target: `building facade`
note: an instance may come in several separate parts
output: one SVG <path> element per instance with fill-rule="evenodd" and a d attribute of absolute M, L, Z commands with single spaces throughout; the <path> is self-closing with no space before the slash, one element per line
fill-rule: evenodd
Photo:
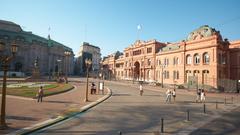
<path fill-rule="evenodd" d="M 131 45 L 124 50 L 123 55 L 116 58 L 113 56 L 108 56 L 103 62 L 103 67 L 108 68 L 112 74 L 112 76 L 118 79 L 137 80 L 160 83 L 166 86 L 175 84 L 184 86 L 188 88 L 197 88 L 199 87 L 210 90 L 235 91 L 238 89 L 237 84 L 240 79 L 240 40 L 230 42 L 226 39 L 222 39 L 220 32 L 206 25 L 205 25 L 190 33 L 187 38 L 188 39 L 175 43 L 162 43 L 155 40 L 146 41 L 137 41 L 132 45 Z"/>
<path fill-rule="evenodd" d="M 25 73 L 27 75 L 31 75 L 34 67 L 34 63 L 37 59 L 38 60 L 38 64 L 41 75 L 49 75 L 50 73 L 59 72 L 71 74 L 73 73 L 73 63 L 74 55 L 72 49 L 64 45 L 53 40 L 52 40 L 49 35 L 48 39 L 41 37 L 30 32 L 23 31 L 21 27 L 19 25 L 12 22 L 0 20 L 0 42 L 6 46 L 5 49 L 1 55 L 11 55 L 10 48 L 12 42 L 16 42 L 18 46 L 18 51 L 16 54 L 16 56 L 10 64 L 10 70 L 8 71 L 13 71 Z M 71 52 L 70 56 L 66 56 L 64 52 L 67 52 L 65 51 Z"/>
<path fill-rule="evenodd" d="M 87 58 L 92 60 L 92 63 L 90 71 L 91 69 L 92 71 L 97 73 L 99 71 L 100 67 L 101 55 L 101 51 L 99 47 L 92 45 L 86 42 L 83 42 L 83 43 L 80 47 L 79 53 L 77 54 L 76 63 L 76 70 L 75 68 L 76 74 L 82 74 L 86 73 L 86 68 L 85 61 Z"/>

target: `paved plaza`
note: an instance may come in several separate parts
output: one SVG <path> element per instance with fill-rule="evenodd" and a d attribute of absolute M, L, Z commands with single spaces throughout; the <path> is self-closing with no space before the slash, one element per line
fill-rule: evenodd
<path fill-rule="evenodd" d="M 77 82 L 72 82 L 72 83 L 75 87 L 74 89 L 64 93 L 43 98 L 43 102 L 42 103 L 38 103 L 35 99 L 28 98 L 24 98 L 13 96 L 7 96 L 7 106 L 6 111 L 7 115 L 6 117 L 6 121 L 9 127 L 7 130 L 0 130 L 0 133 L 11 133 L 15 134 L 15 132 L 27 127 L 33 126 L 42 122 L 53 119 L 57 118 L 59 116 L 65 115 L 71 112 L 74 112 L 79 110 L 79 108 L 91 103 L 96 100 L 103 96 L 104 95 L 90 95 L 89 98 L 89 102 L 84 102 L 85 96 L 85 91 L 86 83 L 84 83 L 79 81 Z"/>
<path fill-rule="evenodd" d="M 113 81 L 109 82 L 105 81 L 106 85 L 112 90 L 113 94 L 108 100 L 93 108 L 88 111 L 56 124 L 36 132 L 32 134 L 72 134 L 95 135 L 95 134 L 102 135 L 110 135 L 119 134 L 120 130 L 122 134 L 135 135 L 147 135 L 158 134 L 161 129 L 161 118 L 164 118 L 164 134 L 224 134 L 228 133 L 235 134 L 239 134 L 238 120 L 240 108 L 239 107 L 239 102 L 238 95 L 234 94 L 225 94 L 207 93 L 206 109 L 206 113 L 203 112 L 203 103 L 195 103 L 196 96 L 194 91 L 183 90 L 177 89 L 177 97 L 175 103 L 165 104 L 165 93 L 166 89 L 162 89 L 158 87 L 144 85 L 144 92 L 143 96 L 139 96 L 138 84 L 134 84 L 127 82 Z M 190 111 L 190 121 L 186 120 L 187 109 Z M 227 104 L 224 105 L 225 95 L 227 99 Z M 231 97 L 234 97 L 234 104 L 232 104 Z M 218 101 L 218 105 L 216 110 L 216 101 Z"/>

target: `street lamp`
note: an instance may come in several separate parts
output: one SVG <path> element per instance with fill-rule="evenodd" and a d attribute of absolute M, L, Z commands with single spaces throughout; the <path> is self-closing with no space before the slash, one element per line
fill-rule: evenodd
<path fill-rule="evenodd" d="M 6 110 L 5 112 L 6 108 L 6 83 L 7 73 L 10 61 L 14 58 L 17 51 L 18 47 L 15 42 L 16 41 L 14 41 L 11 46 L 11 50 L 12 54 L 11 56 L 3 55 L 0 56 L 0 60 L 1 60 L 4 73 L 3 77 L 2 92 L 2 98 L 1 109 L 1 113 L 0 128 L 3 129 L 7 127 L 7 125 L 5 120 L 6 114 Z M 2 53 L 4 51 L 5 45 L 0 39 L 0 53 Z"/>
<path fill-rule="evenodd" d="M 134 85 L 134 77 L 135 73 L 134 75 L 135 70 L 135 66 L 133 66 L 132 75 L 133 76 L 132 81 Z"/>
<path fill-rule="evenodd" d="M 67 84 L 68 82 L 68 69 L 69 71 L 68 66 L 69 68 L 68 61 L 69 57 L 71 54 L 71 52 L 70 51 L 66 51 L 64 52 L 66 60 L 65 63 L 65 71 L 66 69 L 65 74 L 65 78 Z"/>
<path fill-rule="evenodd" d="M 57 59 L 58 72 L 58 80 L 60 77 L 60 64 L 61 60 L 59 59 Z"/>
<path fill-rule="evenodd" d="M 163 64 L 161 66 L 162 70 L 162 74 L 161 83 L 162 85 L 161 85 L 163 89 L 163 75 L 164 75 L 163 70 L 165 68 L 165 64 Z"/>
<path fill-rule="evenodd" d="M 85 62 L 87 70 L 87 79 L 86 92 L 86 97 L 85 102 L 88 102 L 88 83 L 89 73 L 89 69 L 92 63 L 91 59 L 87 59 L 89 58 L 85 59 Z"/>

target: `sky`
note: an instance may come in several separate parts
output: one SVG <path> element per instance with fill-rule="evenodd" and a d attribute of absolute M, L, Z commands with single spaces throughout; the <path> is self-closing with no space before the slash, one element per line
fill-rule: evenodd
<path fill-rule="evenodd" d="M 240 39 L 240 0 L 0 0 L 0 20 L 5 20 L 14 22 L 18 24 L 26 31 L 31 31 L 35 34 L 46 38 L 49 33 L 52 39 L 65 45 L 73 49 L 73 50 L 76 55 L 79 50 L 80 46 L 83 42 L 87 42 L 101 48 L 102 57 L 115 52 L 118 50 L 122 51 L 127 47 L 134 43 L 137 39 L 144 40 L 156 39 L 160 42 L 177 42 L 186 39 L 189 33 L 203 25 L 208 25 L 220 31 L 223 38 L 227 38 L 231 41 Z M 142 29 L 138 30 L 137 27 L 140 23 Z"/>

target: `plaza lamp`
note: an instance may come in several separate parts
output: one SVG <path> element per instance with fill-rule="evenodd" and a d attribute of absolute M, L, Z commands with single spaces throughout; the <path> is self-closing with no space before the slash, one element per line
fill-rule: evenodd
<path fill-rule="evenodd" d="M 86 91 L 86 95 L 85 102 L 88 102 L 88 83 L 89 73 L 89 69 L 92 63 L 91 59 L 87 59 L 89 58 L 85 59 L 85 63 L 87 70 L 87 78 Z"/>
<path fill-rule="evenodd" d="M 161 65 L 162 72 L 162 76 L 161 81 L 162 85 L 161 85 L 163 89 L 163 74 L 164 76 L 163 69 L 167 66 L 164 64 Z M 166 74 L 165 73 L 165 75 L 166 75 Z"/>
<path fill-rule="evenodd" d="M 65 73 L 66 77 L 65 75 L 66 83 L 68 83 L 68 75 L 69 67 L 68 69 L 69 65 L 69 58 L 71 54 L 71 52 L 70 51 L 66 51 L 64 52 L 66 60 L 65 63 L 65 71 L 66 69 Z"/>
<path fill-rule="evenodd" d="M 6 83 L 7 73 L 9 66 L 9 64 L 13 58 L 14 58 L 16 53 L 18 49 L 18 46 L 17 46 L 15 41 L 12 43 L 11 48 L 12 55 L 2 55 L 3 52 L 5 48 L 5 43 L 3 43 L 0 39 L 0 54 L 1 54 L 0 58 L 2 65 L 4 74 L 3 76 L 2 93 L 1 111 L 0 130 L 1 129 L 3 129 L 7 128 L 6 119 L 5 121 L 6 115 Z"/>

